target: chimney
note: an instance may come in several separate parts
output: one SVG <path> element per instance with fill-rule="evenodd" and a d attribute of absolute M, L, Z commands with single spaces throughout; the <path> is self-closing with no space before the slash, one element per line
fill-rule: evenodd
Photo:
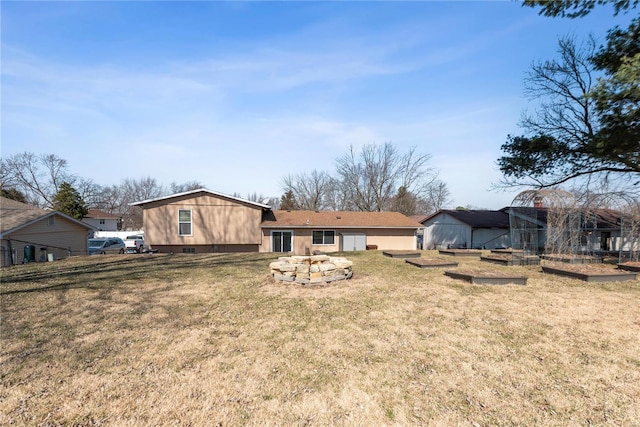
<path fill-rule="evenodd" d="M 536 208 L 543 208 L 543 198 L 540 196 L 535 196 L 533 202 L 533 207 Z"/>

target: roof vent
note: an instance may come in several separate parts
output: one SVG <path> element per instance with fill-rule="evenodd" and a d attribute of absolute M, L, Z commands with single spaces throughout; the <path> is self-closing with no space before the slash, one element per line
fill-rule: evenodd
<path fill-rule="evenodd" d="M 340 216 L 336 216 L 336 219 L 340 219 L 343 217 Z"/>

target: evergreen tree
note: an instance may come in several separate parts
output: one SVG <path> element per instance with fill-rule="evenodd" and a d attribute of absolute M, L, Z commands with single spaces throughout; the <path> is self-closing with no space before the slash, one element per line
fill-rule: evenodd
<path fill-rule="evenodd" d="M 88 214 L 88 209 L 84 201 L 76 189 L 71 186 L 68 182 L 61 183 L 61 185 L 59 190 L 54 197 L 53 202 L 53 209 L 70 216 L 76 219 L 80 220 Z"/>
<path fill-rule="evenodd" d="M 11 188 L 5 189 L 4 188 L 0 190 L 0 196 L 3 197 L 17 201 L 23 203 L 28 203 L 24 194 L 18 190 L 14 188 Z"/>
<path fill-rule="evenodd" d="M 285 210 L 298 210 L 299 206 L 295 198 L 293 191 L 290 188 L 286 193 L 282 195 L 280 205 L 280 209 Z"/>
<path fill-rule="evenodd" d="M 409 216 L 417 214 L 417 207 L 418 205 L 416 196 L 407 190 L 406 186 L 400 186 L 396 195 L 392 200 L 391 206 L 391 210 Z"/>

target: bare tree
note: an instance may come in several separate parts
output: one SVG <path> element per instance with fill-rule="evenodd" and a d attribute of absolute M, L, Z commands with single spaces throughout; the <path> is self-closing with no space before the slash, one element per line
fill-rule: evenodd
<path fill-rule="evenodd" d="M 426 201 L 428 205 L 428 211 L 421 213 L 429 214 L 435 212 L 444 208 L 452 203 L 451 195 L 447 185 L 442 180 L 436 179 L 429 187 L 426 192 Z"/>
<path fill-rule="evenodd" d="M 346 190 L 348 187 L 344 185 L 338 178 L 331 177 L 327 185 L 327 190 L 325 196 L 325 209 L 336 211 L 352 211 L 357 210 L 351 201 L 349 197 L 350 192 Z"/>
<path fill-rule="evenodd" d="M 282 185 L 285 191 L 291 190 L 300 209 L 307 210 L 321 210 L 327 207 L 326 199 L 329 197 L 328 193 L 330 189 L 330 184 L 332 179 L 328 173 L 314 170 L 309 173 L 290 174 L 283 178 Z"/>
<path fill-rule="evenodd" d="M 392 208 L 392 201 L 400 187 L 404 187 L 407 192 L 419 197 L 423 197 L 437 177 L 434 169 L 428 166 L 430 155 L 417 153 L 416 148 L 411 148 L 406 154 L 401 154 L 395 146 L 388 142 L 382 145 L 371 144 L 363 146 L 358 153 L 352 146 L 348 153 L 336 160 L 338 176 L 347 193 L 347 198 L 356 210 L 367 211 L 384 211 Z"/>
<path fill-rule="evenodd" d="M 1 188 L 14 188 L 24 194 L 28 202 L 37 206 L 48 208 L 53 207 L 53 198 L 58 192 L 62 183 L 66 182 L 74 185 L 78 179 L 68 171 L 68 165 L 66 160 L 60 158 L 54 154 L 37 155 L 30 152 L 24 152 L 2 160 Z"/>
<path fill-rule="evenodd" d="M 122 219 L 122 227 L 126 230 L 130 229 L 134 230 L 142 228 L 143 224 L 142 217 L 142 208 L 138 206 L 131 206 L 130 203 L 157 198 L 164 194 L 164 190 L 162 186 L 158 184 L 154 178 L 148 177 L 137 179 L 128 178 L 122 181 L 119 187 L 120 195 L 120 210 L 119 214 Z"/>
<path fill-rule="evenodd" d="M 234 193 L 234 197 L 242 198 L 249 201 L 267 205 L 275 209 L 279 206 L 280 202 L 280 198 L 270 196 L 266 196 L 261 193 L 254 192 L 248 194 L 245 198 L 241 197 L 238 193 Z"/>
<path fill-rule="evenodd" d="M 186 192 L 200 189 L 206 187 L 198 181 L 194 180 L 190 181 L 180 184 L 172 181 L 169 185 L 169 193 L 174 194 Z"/>

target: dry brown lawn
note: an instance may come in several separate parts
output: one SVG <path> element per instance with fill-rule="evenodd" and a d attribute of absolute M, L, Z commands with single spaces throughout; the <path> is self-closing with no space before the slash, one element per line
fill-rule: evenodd
<path fill-rule="evenodd" d="M 504 267 L 474 259 L 454 258 L 463 267 L 506 271 L 530 277 L 527 286 L 479 286 L 445 277 L 442 269 L 420 269 L 376 251 L 346 254 L 354 263 L 354 279 L 319 288 L 272 282 L 268 266 L 274 254 L 136 255 L 84 257 L 13 267 L 2 271 L 1 298 L 1 344 L 0 425 L 44 426 L 63 425 L 153 426 L 318 425 L 566 426 L 599 425 L 640 426 L 640 281 L 597 284 L 542 274 L 539 266 Z M 435 257 L 436 253 L 424 251 L 423 257 Z"/>

